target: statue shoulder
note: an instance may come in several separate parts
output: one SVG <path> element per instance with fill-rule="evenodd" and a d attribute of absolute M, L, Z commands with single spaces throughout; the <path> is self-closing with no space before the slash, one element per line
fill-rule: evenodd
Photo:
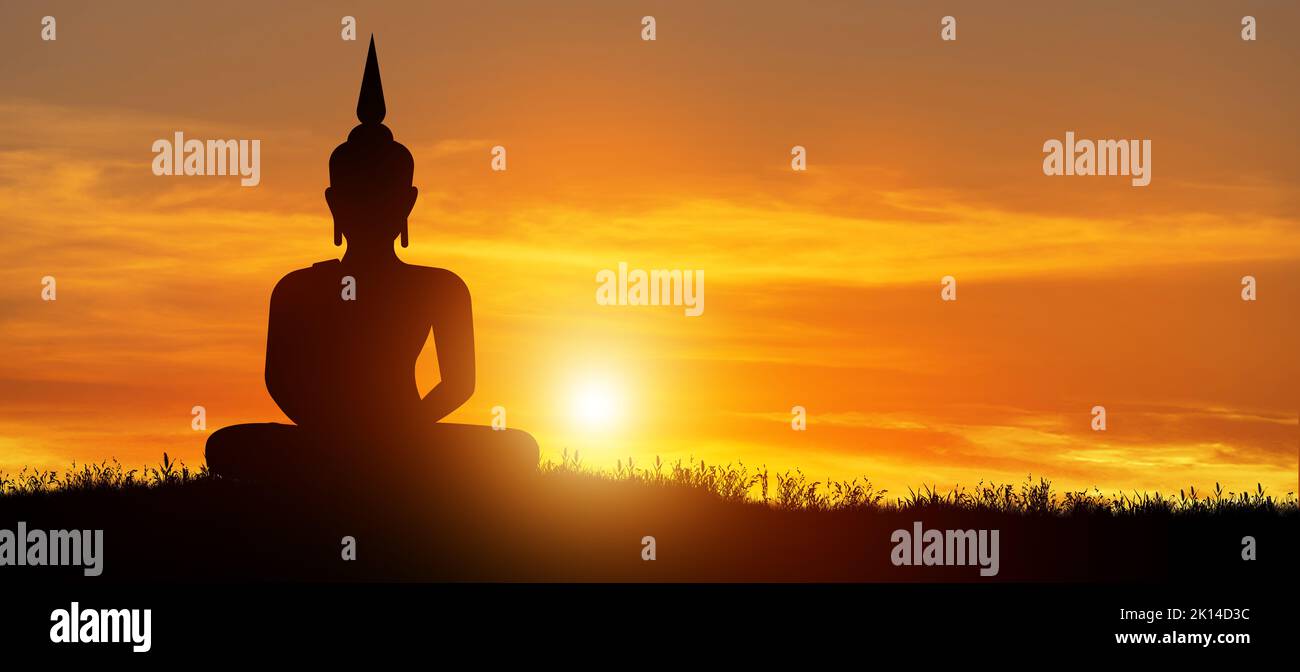
<path fill-rule="evenodd" d="M 277 282 L 272 295 L 273 299 L 278 295 L 295 294 L 312 287 L 318 286 L 324 278 L 332 280 L 337 276 L 340 260 L 334 259 L 320 262 L 308 267 L 292 271 L 284 276 Z"/>
<path fill-rule="evenodd" d="M 447 293 L 468 294 L 468 286 L 456 273 L 444 268 L 408 265 L 409 269 L 421 279 L 421 283 L 440 293 Z"/>

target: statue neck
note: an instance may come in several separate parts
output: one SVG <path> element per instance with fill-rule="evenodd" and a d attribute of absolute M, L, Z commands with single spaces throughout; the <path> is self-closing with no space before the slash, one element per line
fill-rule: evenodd
<path fill-rule="evenodd" d="M 342 259 L 343 263 L 360 266 L 378 266 L 391 265 L 400 263 L 392 244 L 384 246 L 369 248 L 361 246 L 348 245 Z"/>

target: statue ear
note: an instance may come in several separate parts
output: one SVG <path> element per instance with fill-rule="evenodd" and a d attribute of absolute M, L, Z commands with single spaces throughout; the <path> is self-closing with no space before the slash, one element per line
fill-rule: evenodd
<path fill-rule="evenodd" d="M 341 246 L 343 242 L 343 238 L 342 233 L 338 225 L 338 218 L 333 201 L 333 195 L 332 188 L 327 187 L 324 194 L 334 220 L 334 227 L 333 234 L 335 246 Z"/>
<path fill-rule="evenodd" d="M 409 192 L 410 201 L 405 209 L 406 211 L 400 236 L 401 247 L 405 248 L 409 246 L 408 220 L 409 214 L 413 207 L 418 197 L 418 189 L 412 185 Z"/>

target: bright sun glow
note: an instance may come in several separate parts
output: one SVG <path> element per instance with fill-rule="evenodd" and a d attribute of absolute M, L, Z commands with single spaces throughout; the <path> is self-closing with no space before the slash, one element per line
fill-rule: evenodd
<path fill-rule="evenodd" d="M 572 397 L 572 414 L 577 425 L 589 429 L 608 429 L 614 426 L 621 416 L 621 401 L 614 387 L 606 380 L 588 379 L 579 382 L 574 389 Z"/>

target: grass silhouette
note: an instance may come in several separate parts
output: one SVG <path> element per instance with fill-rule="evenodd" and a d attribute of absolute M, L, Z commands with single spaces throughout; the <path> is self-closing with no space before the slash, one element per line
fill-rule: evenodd
<path fill-rule="evenodd" d="M 129 470 L 114 459 L 61 471 L 30 469 L 0 476 L 0 528 L 24 521 L 29 529 L 105 529 L 107 568 L 98 582 L 217 581 L 425 581 L 922 582 L 1016 581 L 1083 582 L 1219 581 L 1265 585 L 1290 578 L 1300 554 L 1299 514 L 1294 492 L 1279 500 L 1258 487 L 1252 492 L 1184 490 L 1173 496 L 1159 493 L 1056 492 L 1049 480 L 1028 478 L 1021 484 L 986 483 L 944 491 L 928 485 L 895 496 L 866 479 L 812 480 L 799 470 L 776 473 L 742 464 L 713 465 L 692 460 L 617 463 L 613 470 L 588 467 L 576 452 L 542 464 L 536 477 L 513 483 L 447 468 L 427 473 L 403 465 L 374 464 L 339 481 L 314 480 L 308 462 L 294 483 L 251 484 L 225 480 L 165 456 L 159 465 Z M 1000 529 L 1002 570 L 990 579 L 962 566 L 893 566 L 891 534 L 918 523 L 928 530 Z M 39 582 L 85 580 L 79 572 L 42 568 L 10 568 Z M 358 561 L 341 562 L 338 545 L 345 536 L 358 540 Z M 1245 562 L 1242 550 L 1248 536 L 1259 541 L 1259 559 Z M 646 538 L 656 539 L 657 558 L 646 562 L 641 551 Z"/>
<path fill-rule="evenodd" d="M 1294 491 L 1281 500 L 1266 493 L 1260 484 L 1251 492 L 1225 491 L 1219 483 L 1210 493 L 1200 493 L 1193 487 L 1181 489 L 1177 496 L 1140 492 L 1104 494 L 1098 489 L 1057 493 L 1048 479 L 1028 477 L 1018 485 L 982 481 L 970 488 L 959 486 L 944 492 L 930 485 L 908 490 L 908 495 L 890 498 L 886 489 L 877 490 L 869 478 L 819 481 L 810 479 L 799 469 L 771 475 L 766 467 L 752 469 L 742 463 L 720 465 L 678 460 L 669 465 L 657 457 L 649 466 L 637 466 L 632 459 L 618 461 L 613 470 L 592 469 L 582 463 L 580 453 L 564 451 L 559 459 L 540 464 L 541 478 L 553 481 L 581 479 L 701 492 L 730 504 L 760 504 L 781 510 L 821 512 L 838 511 L 912 511 L 942 509 L 1021 515 L 1073 516 L 1200 515 L 1234 513 L 1297 516 L 1298 504 Z M 26 468 L 12 476 L 0 471 L 0 498 L 147 488 L 172 488 L 215 479 L 203 465 L 195 471 L 164 453 L 159 465 L 128 470 L 114 459 L 61 471 Z"/>

